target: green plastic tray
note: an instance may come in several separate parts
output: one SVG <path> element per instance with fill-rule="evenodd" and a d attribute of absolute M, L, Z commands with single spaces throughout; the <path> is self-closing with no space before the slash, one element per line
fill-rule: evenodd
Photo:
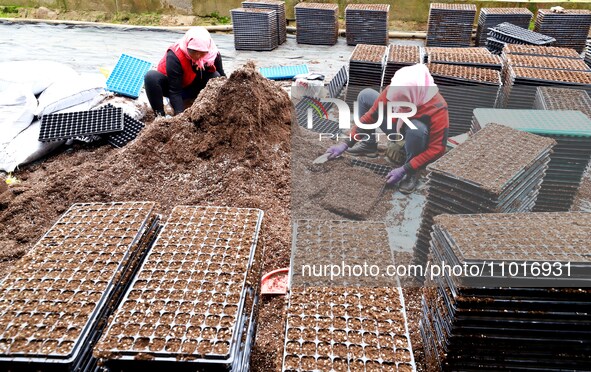
<path fill-rule="evenodd" d="M 511 128 L 537 134 L 546 135 L 584 137 L 591 137 L 591 119 L 579 111 L 541 110 L 526 110 L 496 109 L 478 108 L 473 111 L 474 119 L 483 127 L 490 123 L 495 123 L 511 127 Z"/>

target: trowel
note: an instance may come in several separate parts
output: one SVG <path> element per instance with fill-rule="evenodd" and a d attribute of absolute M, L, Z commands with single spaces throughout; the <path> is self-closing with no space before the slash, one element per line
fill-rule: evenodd
<path fill-rule="evenodd" d="M 316 158 L 313 162 L 313 164 L 322 164 L 328 161 L 329 159 L 330 153 L 326 153 Z"/>

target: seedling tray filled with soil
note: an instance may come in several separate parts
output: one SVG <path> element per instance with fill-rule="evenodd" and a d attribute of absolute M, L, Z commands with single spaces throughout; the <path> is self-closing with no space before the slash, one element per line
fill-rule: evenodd
<path fill-rule="evenodd" d="M 427 201 L 424 209 L 415 247 L 415 257 L 418 262 L 425 263 L 428 252 L 433 217 L 440 214 L 502 213 L 531 211 L 535 203 L 537 195 L 549 162 L 551 150 L 555 143 L 552 139 L 526 133 L 492 123 L 493 130 L 489 131 L 482 137 L 474 136 L 435 162 L 429 165 L 427 169 L 431 172 L 427 184 Z M 490 143 L 498 143 L 492 149 Z"/>
<path fill-rule="evenodd" d="M 116 311 L 94 352 L 109 367 L 118 370 L 135 370 L 139 368 L 151 370 L 243 370 L 247 368 L 256 314 L 262 249 L 256 249 L 262 214 L 261 210 L 223 207 L 176 207 L 165 225 L 155 244 L 134 279 L 121 304 Z"/>
<path fill-rule="evenodd" d="M 119 292 L 129 280 L 126 271 L 133 271 L 143 254 L 147 250 L 157 221 L 150 217 L 155 203 L 141 202 L 95 204 L 74 204 L 39 241 L 27 255 L 17 262 L 11 275 L 0 284 L 0 368 L 4 370 L 49 370 L 70 371 L 84 369 L 94 362 L 90 359 L 90 348 L 102 330 L 101 318 L 108 316 L 117 299 Z"/>
<path fill-rule="evenodd" d="M 397 281 L 395 277 L 369 275 L 369 271 L 364 275 L 347 274 L 331 276 L 331 272 L 323 269 L 327 265 L 339 265 L 343 262 L 350 266 L 359 265 L 376 266 L 382 274 L 387 271 L 387 265 L 394 265 L 394 259 L 390 250 L 386 226 L 383 222 L 371 221 L 317 220 L 295 220 L 293 230 L 290 286 L 340 286 L 353 287 L 362 286 L 366 287 L 396 285 Z"/>
<path fill-rule="evenodd" d="M 416 371 L 415 363 L 409 336 L 404 300 L 400 288 L 378 288 L 314 287 L 305 289 L 297 287 L 292 288 L 288 307 L 282 371 L 309 371 L 313 370 L 330 371 Z"/>
<path fill-rule="evenodd" d="M 455 136 L 470 131 L 472 113 L 475 108 L 486 107 L 492 108 L 496 106 L 502 85 L 499 71 L 489 68 L 483 68 L 474 66 L 450 64 L 444 64 L 439 61 L 428 65 L 435 82 L 438 86 L 440 93 L 447 100 L 450 120 L 450 135 Z M 487 58 L 478 54 L 464 54 L 467 60 L 474 60 Z M 447 53 L 431 52 L 442 59 L 446 58 Z"/>
<path fill-rule="evenodd" d="M 591 158 L 591 145 L 589 141 L 591 137 L 591 121 L 584 113 L 577 111 L 563 111 L 559 105 L 556 110 L 517 110 L 495 109 L 475 109 L 472 121 L 472 131 L 476 132 L 492 121 L 520 130 L 551 138 L 557 141 L 557 145 L 553 149 L 550 162 L 536 204 L 534 211 L 569 211 L 578 190 L 588 163 Z M 539 93 L 537 100 L 543 100 L 547 93 Z M 543 90 L 540 92 L 551 92 L 557 89 L 552 87 L 549 91 Z M 578 101 L 584 107 L 584 100 Z M 575 101 L 572 108 L 577 108 Z M 565 89 L 558 89 L 558 91 L 565 91 Z M 579 91 L 587 96 L 586 92 Z M 564 104 L 569 104 L 567 99 Z"/>
<path fill-rule="evenodd" d="M 392 77 L 400 68 L 413 65 L 422 62 L 422 57 L 420 47 L 416 45 L 393 45 L 389 45 L 387 62 L 385 67 L 383 80 L 382 82 L 382 86 L 390 85 Z"/>
<path fill-rule="evenodd" d="M 529 213 L 525 214 L 490 214 L 455 216 L 449 215 L 436 217 L 431 247 L 434 260 L 443 261 L 450 265 L 479 264 L 486 262 L 525 262 L 572 263 L 579 268 L 579 283 L 582 287 L 566 288 L 561 286 L 558 277 L 544 277 L 529 273 L 516 276 L 502 275 L 498 266 L 495 278 L 500 279 L 485 286 L 480 283 L 475 287 L 472 278 L 447 274 L 427 283 L 423 299 L 423 317 L 420 328 L 426 344 L 427 359 L 454 369 L 476 368 L 501 369 L 529 368 L 535 370 L 559 369 L 588 370 L 591 363 L 586 349 L 591 339 L 591 320 L 588 315 L 590 289 L 585 287 L 589 280 L 590 256 L 586 238 L 591 232 L 591 216 L 586 213 Z M 491 272 L 485 272 L 483 277 L 491 277 Z M 525 276 L 530 280 L 524 283 Z M 555 285 L 562 288 L 550 288 Z"/>

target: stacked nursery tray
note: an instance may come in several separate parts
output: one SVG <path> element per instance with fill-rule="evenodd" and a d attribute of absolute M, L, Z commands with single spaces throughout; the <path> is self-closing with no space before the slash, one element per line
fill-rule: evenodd
<path fill-rule="evenodd" d="M 499 72 L 495 70 L 473 67 L 442 64 L 430 64 L 429 69 L 440 92 L 447 102 L 448 106 L 450 124 L 449 129 L 449 135 L 453 136 L 468 132 L 470 129 L 473 109 L 479 107 L 495 107 L 501 86 L 501 81 Z"/>
<path fill-rule="evenodd" d="M 96 369 L 96 360 L 92 358 L 92 348 L 104 327 L 102 320 L 107 319 L 129 282 L 130 277 L 121 274 L 133 272 L 147 251 L 157 230 L 158 216 L 151 215 L 155 203 L 141 202 L 76 204 L 71 206 L 37 243 L 28 254 L 15 263 L 11 275 L 3 280 L 0 286 L 0 369 L 7 371 L 88 371 Z"/>
<path fill-rule="evenodd" d="M 382 45 L 388 45 L 389 38 L 388 33 L 389 11 L 390 5 L 386 4 L 348 4 L 345 10 L 346 32 L 347 45 L 367 44 Z"/>
<path fill-rule="evenodd" d="M 521 109 L 532 109 L 537 87 L 542 86 L 547 86 L 583 89 L 587 91 L 591 91 L 591 72 L 587 71 L 574 71 L 551 69 L 542 69 L 527 67 L 515 67 L 508 65 L 505 73 L 502 96 L 497 107 Z"/>
<path fill-rule="evenodd" d="M 591 24 L 591 11 L 586 9 L 564 9 L 560 12 L 554 12 L 549 9 L 539 9 L 537 15 L 534 30 L 553 37 L 557 40 L 555 45 L 575 49 L 579 54 L 583 52 Z"/>
<path fill-rule="evenodd" d="M 346 94 L 346 100 L 352 108 L 352 102 L 356 100 L 360 91 L 368 87 L 380 90 L 385 63 L 387 56 L 388 48 L 384 46 L 362 44 L 358 44 L 355 48 L 349 60 L 349 71 L 348 86 Z"/>
<path fill-rule="evenodd" d="M 507 44 L 503 50 L 504 59 L 506 59 L 508 55 L 518 55 L 537 56 L 550 57 L 581 59 L 581 55 L 573 49 L 569 48 L 546 46 L 527 45 L 519 44 Z"/>
<path fill-rule="evenodd" d="M 591 99 L 589 95 L 586 91 L 578 89 L 571 89 L 547 87 L 538 87 L 536 91 L 536 97 L 534 103 L 534 108 L 542 110 L 573 110 L 580 111 L 591 118 Z"/>
<path fill-rule="evenodd" d="M 416 263 L 425 265 L 427 260 L 434 216 L 441 214 L 503 213 L 531 211 L 535 204 L 539 189 L 549 162 L 552 148 L 555 144 L 554 140 L 495 124 L 491 124 L 426 168 L 430 172 L 427 183 L 427 199 L 422 215 L 422 219 L 414 249 L 414 258 Z"/>
<path fill-rule="evenodd" d="M 474 23 L 476 12 L 476 6 L 473 4 L 458 4 L 436 3 L 431 3 L 429 13 L 426 46 L 459 47 L 467 47 L 471 45 L 472 29 Z"/>
<path fill-rule="evenodd" d="M 507 54 L 506 59 L 507 63 L 514 67 L 525 67 L 556 70 L 577 71 L 591 71 L 591 70 L 586 64 L 583 59 L 552 57 L 525 55 Z"/>
<path fill-rule="evenodd" d="M 502 68 L 502 61 L 500 57 L 493 54 L 485 48 L 481 47 L 467 48 L 426 48 L 427 63 L 449 64 L 494 69 L 500 71 Z"/>
<path fill-rule="evenodd" d="M 111 106 L 100 110 L 84 111 L 44 115 L 41 119 L 39 141 L 43 142 L 72 139 L 78 137 L 121 132 L 124 128 L 124 117 L 122 109 Z"/>
<path fill-rule="evenodd" d="M 285 372 L 308 371 L 394 371 L 408 372 L 417 371 L 411 346 L 403 295 L 401 288 L 376 288 L 312 287 L 310 288 L 292 288 L 287 311 L 287 320 L 281 371 Z"/>
<path fill-rule="evenodd" d="M 557 41 L 552 37 L 520 27 L 510 23 L 505 22 L 489 28 L 486 47 L 492 52 L 500 55 L 505 44 L 527 44 L 541 46 L 551 46 Z"/>
<path fill-rule="evenodd" d="M 123 130 L 119 132 L 114 132 L 107 135 L 107 139 L 108 143 L 117 148 L 125 146 L 128 143 L 135 139 L 144 128 L 146 126 L 142 122 L 132 117 L 124 112 L 123 115 L 124 119 L 124 123 Z M 114 108 L 116 107 L 109 103 L 97 109 L 100 110 L 110 108 Z"/>
<path fill-rule="evenodd" d="M 255 326 L 262 250 L 257 248 L 258 235 L 262 218 L 261 210 L 224 207 L 174 207 L 162 231 L 124 296 L 93 353 L 110 369 L 120 371 L 156 370 L 193 371 L 197 370 L 228 371 L 247 371 Z"/>
<path fill-rule="evenodd" d="M 427 363 L 443 370 L 533 370 L 538 371 L 589 370 L 591 363 L 586 350 L 591 340 L 591 325 L 587 310 L 591 304 L 591 291 L 588 287 L 590 260 L 589 245 L 585 243 L 591 231 L 591 213 L 529 213 L 525 214 L 489 214 L 436 217 L 431 248 L 436 262 L 484 269 L 477 279 L 476 269 L 472 274 L 453 275 L 449 273 L 428 282 L 423 294 L 423 311 L 419 328 L 423 338 Z M 577 280 L 570 281 L 572 288 L 564 288 L 565 278 L 583 273 Z"/>
<path fill-rule="evenodd" d="M 338 39 L 338 5 L 325 3 L 309 3 L 301 2 L 294 6 L 296 21 L 296 43 L 318 45 L 335 45 Z"/>
<path fill-rule="evenodd" d="M 569 211 L 580 186 L 586 168 L 591 158 L 591 120 L 586 115 L 579 111 L 543 110 L 512 110 L 490 109 L 475 109 L 474 114 L 472 131 L 477 132 L 489 123 L 498 123 L 516 129 L 552 138 L 558 142 L 553 151 L 550 162 L 534 211 Z"/>
<path fill-rule="evenodd" d="M 526 29 L 528 28 L 534 14 L 526 8 L 481 8 L 478 23 L 476 37 L 476 46 L 485 46 L 489 30 L 487 29 L 502 23 L 507 22 Z"/>
<path fill-rule="evenodd" d="M 276 11 L 277 23 L 276 23 L 278 38 L 278 45 L 283 44 L 286 40 L 286 30 L 287 24 L 285 8 L 285 2 L 276 0 L 248 0 L 242 2 L 242 7 L 247 8 L 270 9 Z"/>
<path fill-rule="evenodd" d="M 422 59 L 420 47 L 416 45 L 394 45 L 390 44 L 388 48 L 388 55 L 383 77 L 382 86 L 390 85 L 392 77 L 401 68 L 420 63 Z"/>
<path fill-rule="evenodd" d="M 277 48 L 279 39 L 277 23 L 277 13 L 275 10 L 254 8 L 238 8 L 230 10 L 234 36 L 234 45 L 236 50 L 269 51 Z"/>

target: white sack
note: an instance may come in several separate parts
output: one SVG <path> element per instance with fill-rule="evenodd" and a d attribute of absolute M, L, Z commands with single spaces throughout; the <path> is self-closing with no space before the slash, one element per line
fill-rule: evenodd
<path fill-rule="evenodd" d="M 46 89 L 52 84 L 57 81 L 66 79 L 79 75 L 71 67 L 62 63 L 52 61 L 35 60 L 31 61 L 13 61 L 0 63 L 0 90 L 3 90 L 5 87 L 16 83 L 25 86 L 32 94 L 37 95 Z"/>

